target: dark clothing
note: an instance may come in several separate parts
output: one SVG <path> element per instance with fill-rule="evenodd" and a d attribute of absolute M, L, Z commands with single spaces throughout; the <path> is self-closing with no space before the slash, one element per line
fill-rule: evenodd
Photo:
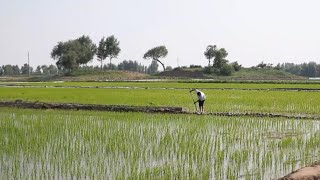
<path fill-rule="evenodd" d="M 199 107 L 203 107 L 205 100 L 201 101 L 199 99 Z"/>

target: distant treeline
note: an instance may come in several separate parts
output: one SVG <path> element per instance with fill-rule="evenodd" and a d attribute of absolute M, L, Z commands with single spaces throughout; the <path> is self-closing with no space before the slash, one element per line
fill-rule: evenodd
<path fill-rule="evenodd" d="M 154 74 L 158 72 L 158 64 L 156 61 L 152 61 L 152 63 L 148 66 L 143 65 L 140 63 L 139 63 L 136 61 L 128 60 L 130 61 L 125 60 L 123 61 L 117 65 L 113 64 L 103 65 L 102 70 L 124 70 L 129 71 L 142 73 L 149 74 Z M 101 66 L 81 66 L 80 65 L 79 70 L 101 70 Z M 168 70 L 173 69 L 170 66 L 167 66 Z"/>
<path fill-rule="evenodd" d="M 267 68 L 271 68 L 288 72 L 298 76 L 315 77 L 320 77 L 320 65 L 315 62 L 311 61 L 311 62 L 299 64 L 289 63 L 284 63 L 275 65 L 271 64 L 267 64 L 263 62 L 260 63 L 256 66 L 250 67 L 252 68 L 263 69 Z M 24 64 L 24 65 L 20 67 L 17 65 L 13 65 L 7 64 L 9 65 L 4 65 L 0 66 L 0 76 L 24 75 L 31 74 L 56 75 L 54 74 L 65 73 L 63 70 L 58 70 L 57 65 L 44 65 L 38 66 L 34 69 L 33 67 L 29 67 L 29 72 L 28 69 L 28 64 Z M 158 63 L 154 60 L 149 66 L 145 66 L 135 61 L 129 60 L 125 60 L 117 65 L 113 64 L 109 65 L 103 65 L 102 70 L 123 70 L 136 72 L 148 74 L 154 74 L 158 72 Z M 101 66 L 90 66 L 84 65 L 79 67 L 79 70 L 97 71 L 101 71 Z M 199 65 L 190 65 L 189 69 L 190 68 L 203 68 Z M 172 67 L 168 66 L 167 65 L 166 70 L 172 70 Z M 183 68 L 189 68 L 184 66 Z"/>
<path fill-rule="evenodd" d="M 54 65 L 44 65 L 38 66 L 34 69 L 33 67 L 29 67 L 28 64 L 24 64 L 20 69 L 18 65 L 14 65 L 6 64 L 8 65 L 4 65 L 0 66 L 0 75 L 3 76 L 23 75 L 32 74 L 45 74 L 49 75 L 51 74 L 53 75 L 58 73 L 58 70 L 56 66 Z"/>
<path fill-rule="evenodd" d="M 58 70 L 57 66 L 55 65 L 40 65 L 35 68 L 31 67 L 29 67 L 29 72 L 28 69 L 28 64 L 24 64 L 24 65 L 20 67 L 17 65 L 13 65 L 7 64 L 9 65 L 4 65 L 0 66 L 0 76 L 26 75 L 30 73 L 30 74 L 37 75 L 35 74 L 41 75 L 39 74 L 48 75 L 54 75 L 60 73 L 64 73 L 63 70 Z M 123 70 L 136 72 L 148 74 L 154 74 L 158 72 L 158 65 L 156 61 L 152 61 L 152 62 L 149 66 L 145 66 L 140 63 L 136 61 L 129 60 L 125 60 L 118 64 L 119 65 L 112 64 L 110 69 L 109 65 L 103 65 L 102 70 Z M 79 67 L 79 70 L 86 70 L 90 71 L 101 70 L 100 66 L 90 66 L 84 65 Z M 167 66 L 168 70 L 173 69 L 169 66 Z"/>
<path fill-rule="evenodd" d="M 320 77 L 320 64 L 318 64 L 315 62 L 311 61 L 311 62 L 299 64 L 289 63 L 281 63 L 283 64 L 278 63 L 277 65 L 273 66 L 273 64 L 267 64 L 263 62 L 262 62 L 255 67 L 256 68 L 273 68 L 279 70 L 283 70 L 287 72 L 291 73 L 295 75 L 309 77 Z"/>

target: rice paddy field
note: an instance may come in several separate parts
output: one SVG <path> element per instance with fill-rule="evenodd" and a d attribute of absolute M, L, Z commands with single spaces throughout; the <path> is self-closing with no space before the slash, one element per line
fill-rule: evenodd
<path fill-rule="evenodd" d="M 272 179 L 281 177 L 299 168 L 310 164 L 320 159 L 320 121 L 282 118 L 256 117 L 237 117 L 185 114 L 164 114 L 129 112 L 70 111 L 56 110 L 40 110 L 0 107 L 0 179 Z M 102 104 L 157 106 L 177 106 L 186 107 L 190 112 L 194 112 L 194 106 L 188 89 L 192 87 L 201 87 L 207 96 L 205 107 L 206 112 L 258 112 L 280 114 L 320 116 L 320 96 L 318 91 L 302 90 L 291 90 L 290 88 L 318 89 L 318 84 L 259 84 L 171 83 L 156 83 L 140 82 L 132 85 L 124 83 L 120 84 L 114 83 L 87 83 L 62 84 L 58 87 L 36 83 L 25 86 L 0 86 L 0 100 L 5 101 L 23 100 L 32 101 L 69 103 Z M 287 90 L 275 90 L 274 88 L 287 88 Z M 83 88 L 69 86 L 91 86 Z"/>
<path fill-rule="evenodd" d="M 136 88 L 115 88 L 112 83 L 113 88 L 68 88 L 60 87 L 56 88 L 48 87 L 14 87 L 8 86 L 0 88 L 0 100 L 20 100 L 45 102 L 66 103 L 101 104 L 126 105 L 153 106 L 178 106 L 187 108 L 190 112 L 195 110 L 189 91 L 190 88 L 183 89 L 167 88 Z M 205 107 L 207 112 L 255 112 L 276 113 L 300 115 L 307 115 L 305 114 L 315 115 L 320 114 L 320 98 L 319 91 L 311 91 L 273 90 L 265 89 L 257 90 L 251 89 L 247 90 L 239 89 L 204 89 L 207 99 Z M 145 87 L 149 84 L 145 82 Z M 195 99 L 195 94 L 191 94 L 193 95 Z"/>

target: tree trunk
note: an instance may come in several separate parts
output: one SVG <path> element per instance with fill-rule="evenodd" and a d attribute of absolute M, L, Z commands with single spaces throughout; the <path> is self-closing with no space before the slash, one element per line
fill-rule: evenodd
<path fill-rule="evenodd" d="M 112 58 L 110 58 L 110 63 L 109 68 L 111 71 L 111 62 Z"/>
<path fill-rule="evenodd" d="M 101 71 L 103 68 L 103 63 L 101 59 Z"/>
<path fill-rule="evenodd" d="M 163 63 L 157 59 L 155 60 L 160 63 L 163 67 L 164 72 L 165 71 L 165 67 Z"/>

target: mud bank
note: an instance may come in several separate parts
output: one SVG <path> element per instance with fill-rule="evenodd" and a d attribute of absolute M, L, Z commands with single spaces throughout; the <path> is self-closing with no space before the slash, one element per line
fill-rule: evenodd
<path fill-rule="evenodd" d="M 19 100 L 15 100 L 17 101 L 0 101 L 0 107 L 17 107 L 21 108 L 38 109 L 50 109 L 71 110 L 83 110 L 104 111 L 108 111 L 129 112 L 138 112 L 159 113 L 168 113 L 179 114 L 188 112 L 183 108 L 181 107 L 163 107 L 141 106 L 137 106 L 115 105 L 108 105 L 86 104 L 64 103 L 55 103 L 35 102 L 31 102 Z"/>
<path fill-rule="evenodd" d="M 281 178 L 278 179 L 281 180 L 319 180 L 320 178 L 320 162 L 315 162 L 313 165 L 305 167 L 302 168 L 292 172 L 289 174 Z"/>

